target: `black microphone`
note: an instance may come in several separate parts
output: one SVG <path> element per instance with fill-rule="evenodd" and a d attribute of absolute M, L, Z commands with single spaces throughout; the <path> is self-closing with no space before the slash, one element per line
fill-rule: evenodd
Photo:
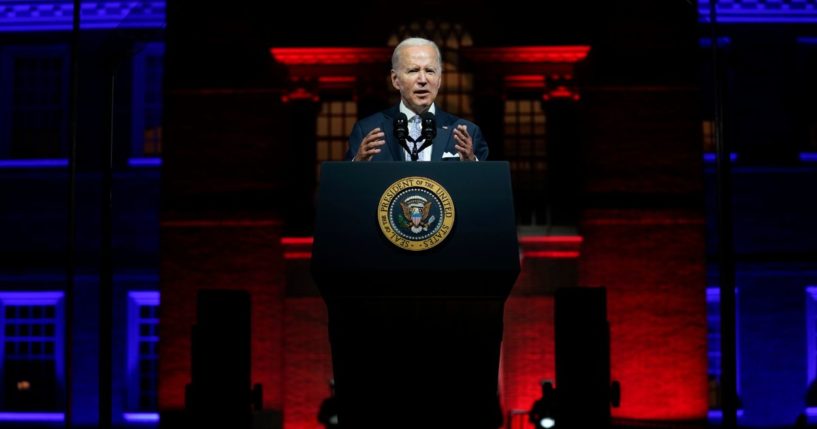
<path fill-rule="evenodd" d="M 421 114 L 422 124 L 422 128 L 421 135 L 425 140 L 427 142 L 431 142 L 436 136 L 437 131 L 436 126 L 435 115 L 429 111 L 427 111 Z"/>
<path fill-rule="evenodd" d="M 393 126 L 394 124 L 394 135 L 398 140 L 399 142 L 404 143 L 409 136 L 408 125 L 408 119 L 405 113 L 399 111 L 398 114 L 394 119 Z"/>

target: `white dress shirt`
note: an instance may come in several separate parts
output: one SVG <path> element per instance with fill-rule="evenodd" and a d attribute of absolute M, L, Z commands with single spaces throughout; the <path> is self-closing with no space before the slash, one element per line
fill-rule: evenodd
<path fill-rule="evenodd" d="M 413 131 L 413 127 L 419 127 L 416 129 L 421 129 L 421 118 L 407 107 L 401 99 L 399 107 L 400 112 L 404 113 L 408 119 L 408 125 L 410 136 L 415 139 L 415 131 Z M 430 145 L 418 153 L 418 161 L 430 161 L 431 159 L 433 145 Z M 407 144 L 410 150 L 413 149 L 415 144 L 421 147 L 424 142 L 422 141 L 415 143 L 407 141 Z M 411 161 L 411 156 L 410 152 L 404 150 L 404 159 L 407 161 Z M 428 111 L 435 115 L 435 104 L 432 104 L 428 110 Z"/>

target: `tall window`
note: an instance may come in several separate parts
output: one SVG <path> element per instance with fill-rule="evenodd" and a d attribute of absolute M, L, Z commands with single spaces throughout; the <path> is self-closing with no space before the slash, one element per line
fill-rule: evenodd
<path fill-rule="evenodd" d="M 703 150 L 704 152 L 711 153 L 715 152 L 716 148 L 714 138 L 714 120 L 703 120 L 702 123 Z"/>
<path fill-rule="evenodd" d="M 159 295 L 158 291 L 133 291 L 129 293 L 128 328 L 128 360 L 127 364 L 128 384 L 128 399 L 127 410 L 132 411 L 156 411 L 158 405 L 157 398 L 158 376 L 158 349 Z"/>
<path fill-rule="evenodd" d="M 132 97 L 133 103 L 132 128 L 132 154 L 137 157 L 144 156 L 160 156 L 162 149 L 162 137 L 163 87 L 162 83 L 164 68 L 164 42 L 155 42 L 140 46 L 141 50 L 134 56 L 133 67 Z"/>
<path fill-rule="evenodd" d="M 0 350 L 0 363 L 2 363 L 2 390 L 0 398 L 0 409 L 12 411 L 50 411 L 59 410 L 62 406 L 62 355 L 63 351 L 62 330 L 62 292 L 0 292 L 0 324 L 2 328 L 2 350 Z"/>
<path fill-rule="evenodd" d="M 462 72 L 460 61 L 460 48 L 474 45 L 470 34 L 461 24 L 429 20 L 423 23 L 417 22 L 402 26 L 389 38 L 389 46 L 395 46 L 404 39 L 410 37 L 422 37 L 434 41 L 440 49 L 443 61 L 443 82 L 436 101 L 438 107 L 450 113 L 469 120 L 474 120 L 472 108 L 473 74 Z M 394 105 L 399 101 L 395 93 Z"/>
<path fill-rule="evenodd" d="M 443 81 L 440 93 L 437 99 L 441 108 L 446 111 L 453 114 L 473 121 L 474 117 L 472 109 L 471 94 L 473 90 L 473 74 L 460 72 L 452 62 L 444 63 Z M 449 58 L 454 55 L 448 55 Z"/>
<path fill-rule="evenodd" d="M 348 138 L 357 119 L 357 105 L 354 101 L 338 100 L 326 100 L 322 102 L 320 113 L 317 118 L 317 136 L 316 177 L 318 177 L 320 164 L 324 161 L 342 160 L 348 144 Z"/>
<path fill-rule="evenodd" d="M 538 98 L 532 98 L 526 99 L 520 98 L 505 100 L 504 128 L 505 146 L 506 156 L 510 163 L 518 214 L 520 223 L 538 224 L 545 222 L 547 216 L 544 195 L 547 182 L 547 160 L 546 155 L 545 116 L 541 102 Z"/>
<path fill-rule="evenodd" d="M 9 158 L 51 158 L 65 156 L 67 141 L 68 49 L 64 46 L 49 46 L 21 47 L 17 46 L 2 48 L 0 58 L 0 157 Z"/>

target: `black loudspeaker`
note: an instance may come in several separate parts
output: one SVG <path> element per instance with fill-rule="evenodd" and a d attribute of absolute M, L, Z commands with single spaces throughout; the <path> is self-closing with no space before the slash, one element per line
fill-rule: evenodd
<path fill-rule="evenodd" d="M 197 299 L 197 320 L 192 330 L 192 360 L 191 383 L 187 386 L 186 397 L 186 409 L 193 427 L 215 427 L 248 428 L 252 423 L 251 358 L 251 318 L 250 295 L 247 291 L 225 290 L 200 290 Z"/>
<path fill-rule="evenodd" d="M 607 320 L 606 303 L 606 293 L 604 288 L 575 287 L 558 289 L 555 295 L 555 343 L 557 408 L 556 413 L 556 425 L 559 429 L 600 428 L 610 427 L 611 390 L 609 325 Z"/>

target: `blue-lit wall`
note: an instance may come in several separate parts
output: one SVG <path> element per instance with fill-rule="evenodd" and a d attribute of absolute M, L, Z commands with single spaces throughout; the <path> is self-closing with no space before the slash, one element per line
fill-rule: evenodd
<path fill-rule="evenodd" d="M 734 190 L 734 228 L 737 265 L 739 392 L 741 416 L 739 422 L 748 427 L 790 426 L 806 408 L 805 396 L 808 383 L 806 338 L 806 288 L 817 280 L 817 264 L 812 257 L 817 236 L 813 221 L 817 215 L 817 202 L 808 184 L 817 184 L 817 163 L 804 163 L 798 166 L 783 167 L 735 166 L 733 178 Z M 707 168 L 707 187 L 709 222 L 710 284 L 717 285 L 719 281 L 716 253 L 715 181 L 714 168 Z"/>
<path fill-rule="evenodd" d="M 813 23 L 815 9 L 812 2 L 719 2 L 719 52 L 725 72 L 723 121 L 726 141 L 735 155 L 732 172 L 734 247 L 736 259 L 738 357 L 739 425 L 750 427 L 779 427 L 793 425 L 799 416 L 807 414 L 806 394 L 809 382 L 807 343 L 808 296 L 806 289 L 817 281 L 817 230 L 814 226 L 817 204 L 813 190 L 817 184 L 817 165 L 814 161 L 817 144 L 814 137 L 817 88 L 813 80 L 817 58 L 809 25 L 789 25 Z M 713 163 L 707 169 L 709 284 L 718 286 L 716 178 Z M 713 119 L 713 82 L 710 68 L 703 74 L 704 118 Z M 701 43 L 710 56 L 711 42 Z"/>
<path fill-rule="evenodd" d="M 108 1 L 91 1 L 85 0 L 81 2 L 80 28 L 84 30 L 95 30 L 164 28 L 166 0 Z M 42 1 L 20 0 L 1 0 L 0 5 L 0 32 L 37 32 L 70 30 L 73 25 L 73 12 L 74 8 L 72 0 L 48 0 Z"/>
<path fill-rule="evenodd" d="M 0 290 L 62 290 L 64 286 L 66 227 L 65 209 L 67 186 L 65 169 L 0 169 L 0 200 L 11 202 L 0 211 L 0 223 L 4 240 L 0 240 Z M 159 172 L 157 167 L 125 168 L 115 174 L 113 198 L 114 287 L 114 309 L 113 402 L 115 419 L 120 421 L 127 410 L 128 397 L 136 386 L 128 385 L 126 369 L 128 340 L 133 340 L 127 334 L 128 290 L 157 290 Z M 99 289 L 98 265 L 101 233 L 99 219 L 101 197 L 98 174 L 81 174 L 78 185 L 77 238 L 79 267 L 75 287 L 75 316 L 72 373 L 74 377 L 74 424 L 81 426 L 96 426 L 98 402 L 99 338 Z"/>
<path fill-rule="evenodd" d="M 817 23 L 817 3 L 813 0 L 714 0 L 716 11 L 716 21 L 726 23 L 767 23 L 771 24 L 802 23 Z M 700 22 L 710 22 L 710 0 L 698 0 L 700 18 Z"/>
<path fill-rule="evenodd" d="M 76 202 L 76 266 L 71 373 L 73 377 L 72 422 L 77 427 L 97 427 L 100 326 L 99 291 L 101 258 L 104 150 L 113 134 L 112 232 L 113 284 L 113 340 L 112 397 L 114 423 L 125 423 L 127 413 L 137 418 L 154 419 L 156 410 L 139 407 L 138 357 L 134 360 L 134 344 L 138 345 L 138 333 L 132 325 L 134 299 L 130 291 L 158 291 L 159 230 L 158 226 L 162 122 L 161 89 L 165 1 L 108 2 L 83 2 L 79 58 L 82 65 L 79 79 Z M 68 228 L 68 124 L 70 52 L 73 1 L 0 1 L 0 202 L 0 292 L 17 291 L 63 291 L 66 283 Z M 7 414 L 8 409 L 0 409 L 0 427 L 11 421 L 62 421 L 63 394 L 54 410 L 30 410 L 22 414 Z M 64 137 L 42 149 L 21 150 L 19 141 L 37 144 L 38 121 L 43 121 L 43 129 L 55 129 Z M 39 104 L 39 96 L 60 111 L 55 116 L 14 113 Z M 116 90 L 111 94 L 111 77 L 116 76 Z M 35 122 L 21 127 L 20 118 Z M 56 354 L 60 366 L 65 364 L 62 354 Z M 59 117 L 56 128 L 49 118 Z M 19 132 L 30 133 L 22 141 Z M 113 117 L 113 131 L 107 128 Z M 7 373 L 6 383 L 14 378 Z"/>

